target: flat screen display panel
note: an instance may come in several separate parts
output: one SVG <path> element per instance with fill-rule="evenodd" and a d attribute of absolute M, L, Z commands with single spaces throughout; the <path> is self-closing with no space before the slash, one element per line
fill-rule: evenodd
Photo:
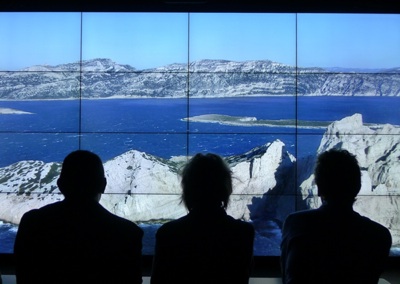
<path fill-rule="evenodd" d="M 276 256 L 280 254 L 281 228 L 286 215 L 298 210 L 317 208 L 320 204 L 313 176 L 313 167 L 317 154 L 331 148 L 344 148 L 356 155 L 362 169 L 362 189 L 354 206 L 357 211 L 389 228 L 393 237 L 392 255 L 399 255 L 400 240 L 399 199 L 400 193 L 399 164 L 400 118 L 400 15 L 387 14 L 205 13 L 54 13 L 4 13 L 0 14 L 0 60 L 0 235 L 0 253 L 11 253 L 20 218 L 26 211 L 63 199 L 56 185 L 63 158 L 74 149 L 86 149 L 96 152 L 103 159 L 108 185 L 100 202 L 111 212 L 138 223 L 145 231 L 143 253 L 150 256 L 154 251 L 154 234 L 161 224 L 185 215 L 186 211 L 180 201 L 180 170 L 189 157 L 197 153 L 212 152 L 223 156 L 233 171 L 234 191 L 227 212 L 232 216 L 252 223 L 256 230 L 254 253 L 259 256 Z"/>

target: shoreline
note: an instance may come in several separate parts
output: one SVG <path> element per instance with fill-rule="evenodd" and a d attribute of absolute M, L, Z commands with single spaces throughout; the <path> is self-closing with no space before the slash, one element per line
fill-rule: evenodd
<path fill-rule="evenodd" d="M 297 95 L 293 94 L 285 95 L 258 95 L 225 96 L 202 97 L 178 96 L 165 97 L 143 96 L 136 95 L 128 96 L 122 96 L 96 97 L 84 98 L 86 97 L 78 98 L 45 98 L 35 99 L 31 98 L 21 99 L 8 99 L 0 98 L 0 102 L 14 102 L 37 101 L 54 101 L 91 100 L 107 100 L 130 99 L 179 99 L 224 99 L 222 98 L 231 99 L 259 98 L 277 98 L 286 97 L 284 98 L 293 97 L 294 99 L 303 97 L 312 98 L 329 98 L 333 97 L 336 98 L 340 97 L 347 98 L 382 98 L 382 96 L 375 96 L 371 95 L 359 96 L 333 95 L 323 95 L 319 94 L 313 95 Z M 384 98 L 400 98 L 397 96 L 384 96 Z"/>
<path fill-rule="evenodd" d="M 215 99 L 230 98 L 228 99 L 236 98 L 240 99 L 247 98 L 253 98 L 276 97 L 297 97 L 294 95 L 266 95 L 262 96 L 258 95 L 254 95 L 232 96 L 224 96 L 202 97 L 191 97 L 185 96 L 163 97 L 141 96 L 118 96 L 102 97 L 80 98 L 58 98 L 36 99 L 29 98 L 27 99 L 8 99 L 0 98 L 0 102 L 13 102 L 36 101 L 57 101 L 90 100 L 107 100 L 130 99 Z M 320 97 L 325 97 L 324 95 Z"/>

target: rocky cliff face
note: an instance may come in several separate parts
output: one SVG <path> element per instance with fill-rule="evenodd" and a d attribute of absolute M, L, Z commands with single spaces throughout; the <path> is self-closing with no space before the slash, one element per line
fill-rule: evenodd
<path fill-rule="evenodd" d="M 400 244 L 400 171 L 400 127 L 387 124 L 368 127 L 363 124 L 361 114 L 356 114 L 350 117 L 347 117 L 330 125 L 327 129 L 321 141 L 317 154 L 321 153 L 332 148 L 340 148 L 345 149 L 352 153 L 356 156 L 362 170 L 362 187 L 360 192 L 354 205 L 355 210 L 361 214 L 380 223 L 390 229 L 393 239 L 394 244 Z M 302 168 L 302 175 L 308 176 L 300 186 L 303 198 L 309 208 L 316 208 L 320 206 L 320 200 L 317 195 L 317 189 L 314 183 L 313 169 L 313 165 L 311 166 Z"/>
<path fill-rule="evenodd" d="M 104 163 L 106 175 L 108 182 L 106 192 L 101 199 L 101 203 L 112 212 L 118 215 L 134 221 L 152 221 L 177 218 L 187 213 L 180 201 L 180 186 L 179 171 L 186 161 L 186 157 L 178 157 L 168 160 L 161 159 L 138 151 L 132 150 Z M 263 217 L 263 213 L 266 209 L 272 218 L 282 219 L 295 208 L 288 204 L 285 195 L 293 192 L 293 185 L 281 186 L 282 182 L 293 178 L 292 171 L 295 160 L 293 156 L 286 152 L 284 144 L 279 140 L 251 150 L 239 156 L 233 156 L 226 158 L 233 172 L 235 189 L 227 212 L 237 218 L 247 220 Z M 49 203 L 63 199 L 56 186 L 56 182 L 61 166 L 57 163 L 46 163 L 35 161 L 24 161 L 0 169 L 0 176 L 4 177 L 0 184 L 0 204 L 2 209 L 0 219 L 11 222 L 17 223 L 24 212 L 31 208 L 37 208 Z"/>
<path fill-rule="evenodd" d="M 229 215 L 245 220 L 250 220 L 257 226 L 261 227 L 271 221 L 280 225 L 289 213 L 299 209 L 316 208 L 321 205 L 314 182 L 313 171 L 315 156 L 296 161 L 295 157 L 289 153 L 281 141 L 277 140 L 239 155 L 226 157 L 233 173 L 234 190 L 228 210 Z M 387 124 L 370 126 L 364 125 L 360 113 L 330 124 L 321 141 L 317 154 L 332 148 L 344 148 L 356 155 L 362 169 L 362 188 L 355 204 L 355 210 L 389 228 L 392 234 L 394 244 L 400 245 L 400 162 L 400 127 Z M 186 161 L 186 157 L 176 157 L 166 160 L 135 150 L 131 150 L 104 163 L 108 183 L 106 191 L 102 198 L 101 203 L 112 212 L 133 221 L 159 222 L 163 220 L 174 219 L 187 213 L 180 201 L 180 185 L 179 172 Z M 63 199 L 55 184 L 62 166 L 58 163 L 45 163 L 38 161 L 22 161 L 0 169 L 0 220 L 18 224 L 22 214 L 31 208 L 36 208 Z"/>
<path fill-rule="evenodd" d="M 94 59 L 75 63 L 71 63 L 54 66 L 33 66 L 17 72 L 0 72 L 0 99 L 53 99 L 90 98 L 105 98 L 120 97 L 124 98 L 141 97 L 154 97 L 161 98 L 184 97 L 188 95 L 192 97 L 226 97 L 249 96 L 284 95 L 330 95 L 353 96 L 400 96 L 400 74 L 394 69 L 382 70 L 370 72 L 330 71 L 319 68 L 297 68 L 267 60 L 236 62 L 225 60 L 204 60 L 193 62 L 189 64 L 173 64 L 152 69 L 138 70 L 131 66 L 118 64 L 108 59 Z"/>

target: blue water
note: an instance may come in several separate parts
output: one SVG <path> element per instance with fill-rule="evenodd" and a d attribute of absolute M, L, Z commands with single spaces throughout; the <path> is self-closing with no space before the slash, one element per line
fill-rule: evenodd
<path fill-rule="evenodd" d="M 12 253 L 16 234 L 17 230 L 18 227 L 12 224 L 6 223 L 4 223 L 0 221 L 0 253 Z"/>
<path fill-rule="evenodd" d="M 222 114 L 236 116 L 250 116 L 259 119 L 294 119 L 326 121 L 334 121 L 358 112 L 363 114 L 364 122 L 400 124 L 399 110 L 400 99 L 392 97 L 299 97 L 262 97 L 258 98 L 186 99 L 141 99 L 99 100 L 71 101 L 0 101 L 0 108 L 11 108 L 33 113 L 29 115 L 0 115 L 0 166 L 6 166 L 21 160 L 34 159 L 47 162 L 60 161 L 71 151 L 80 147 L 97 152 L 105 161 L 134 148 L 164 158 L 179 155 L 193 154 L 197 152 L 212 151 L 224 156 L 242 153 L 262 144 L 278 139 L 284 142 L 291 153 L 297 157 L 313 154 L 318 146 L 323 130 L 299 129 L 291 128 L 230 126 L 211 123 L 184 122 L 180 119 L 202 114 Z"/>
<path fill-rule="evenodd" d="M 259 120 L 264 119 L 296 119 L 316 121 L 334 121 L 361 112 L 365 123 L 388 123 L 400 125 L 400 98 L 391 97 L 256 97 L 249 98 L 193 99 L 135 99 L 66 101 L 0 101 L 0 108 L 10 108 L 33 113 L 22 115 L 0 115 L 0 167 L 6 166 L 18 161 L 32 159 L 48 162 L 61 161 L 70 151 L 80 148 L 91 150 L 99 154 L 105 161 L 132 149 L 143 151 L 164 158 L 179 155 L 189 155 L 199 152 L 214 152 L 224 156 L 243 153 L 254 147 L 279 139 L 284 142 L 289 152 L 298 158 L 309 155 L 314 155 L 320 142 L 324 129 L 298 129 L 294 128 L 229 126 L 212 123 L 199 123 L 182 121 L 183 118 L 206 114 L 218 114 L 255 117 Z M 255 253 L 259 255 L 279 255 L 280 230 L 277 226 L 267 234 L 263 232 L 256 232 Z M 0 252 L 11 252 L 16 230 L 15 226 L 8 224 L 0 224 Z M 159 225 L 140 224 L 145 231 L 144 254 L 152 254 L 154 246 L 154 234 Z"/>

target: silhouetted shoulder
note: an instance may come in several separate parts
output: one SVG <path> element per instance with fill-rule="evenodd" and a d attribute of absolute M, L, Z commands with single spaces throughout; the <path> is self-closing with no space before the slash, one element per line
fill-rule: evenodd
<path fill-rule="evenodd" d="M 31 227 L 30 225 L 34 226 L 37 228 L 43 224 L 43 226 L 47 226 L 48 224 L 52 224 L 58 220 L 59 220 L 59 213 L 63 211 L 62 208 L 63 207 L 62 202 L 56 202 L 42 207 L 38 209 L 33 209 L 23 214 L 23 215 L 20 221 L 19 231 L 21 235 L 21 228 L 23 229 Z"/>
<path fill-rule="evenodd" d="M 288 215 L 284 222 L 283 227 L 283 233 L 287 232 L 288 229 L 292 232 L 299 230 L 303 231 L 304 227 L 313 226 L 314 226 L 314 222 L 320 219 L 321 219 L 321 215 L 319 211 L 316 209 L 310 209 L 312 210 L 307 210 L 295 212 Z"/>
<path fill-rule="evenodd" d="M 160 227 L 156 234 L 156 246 L 151 283 L 248 283 L 252 264 L 254 233 L 254 227 L 249 223 L 235 219 L 223 212 L 218 216 L 204 216 L 191 211 L 188 215 L 167 223 Z"/>
<path fill-rule="evenodd" d="M 360 228 L 365 230 L 363 231 L 371 236 L 375 236 L 383 246 L 385 246 L 389 249 L 390 249 L 392 242 L 392 237 L 390 232 L 387 228 L 380 224 L 364 216 L 360 216 Z M 361 224 L 363 224 L 362 228 Z"/>
<path fill-rule="evenodd" d="M 21 223 L 32 223 L 31 219 L 35 220 L 35 225 L 42 224 L 48 228 L 56 226 L 56 224 L 75 223 L 76 225 L 80 224 L 85 225 L 84 223 L 88 222 L 88 225 L 92 227 L 97 226 L 101 229 L 101 226 L 106 226 L 103 228 L 111 227 L 115 229 L 122 229 L 129 230 L 133 233 L 143 236 L 143 230 L 133 222 L 113 214 L 97 203 L 85 204 L 80 207 L 75 205 L 71 206 L 66 200 L 44 206 L 38 209 L 31 210 L 24 214 L 21 220 Z"/>
<path fill-rule="evenodd" d="M 235 219 L 224 212 L 222 216 L 221 215 L 208 218 L 203 218 L 192 212 L 187 215 L 175 220 L 169 222 L 162 225 L 157 231 L 157 235 L 176 235 L 182 233 L 185 235 L 187 233 L 193 232 L 193 230 L 199 230 L 205 233 L 212 231 L 218 230 L 226 232 L 233 232 L 235 231 L 240 232 L 240 235 L 245 235 L 254 236 L 254 227 L 250 223 L 243 221 Z"/>
<path fill-rule="evenodd" d="M 101 210 L 103 211 L 103 214 L 109 218 L 110 224 L 118 225 L 119 226 L 129 228 L 133 231 L 138 234 L 143 235 L 143 230 L 137 225 L 133 222 L 131 221 L 116 215 L 110 212 L 104 208 L 102 206 Z"/>
<path fill-rule="evenodd" d="M 289 215 L 284 222 L 283 231 L 284 235 L 290 231 L 291 236 L 297 233 L 312 233 L 316 230 L 323 232 L 325 228 L 326 230 L 337 229 L 342 227 L 360 233 L 366 233 L 365 239 L 368 235 L 381 236 L 383 240 L 386 240 L 386 243 L 391 243 L 391 235 L 388 229 L 382 225 L 352 210 L 347 212 L 337 211 L 328 209 L 324 206 L 320 207 L 321 208 L 295 212 Z"/>
<path fill-rule="evenodd" d="M 255 237 L 254 236 L 255 232 L 253 225 L 251 223 L 236 219 L 235 219 L 231 216 L 228 215 L 227 217 L 227 221 L 228 225 L 230 223 L 232 227 L 233 228 L 234 228 L 240 232 L 245 232 L 251 236 Z"/>
<path fill-rule="evenodd" d="M 349 209 L 345 211 L 323 206 L 317 209 L 293 213 L 289 215 L 285 221 L 282 232 L 281 255 L 281 261 L 284 283 L 343 283 L 344 279 L 355 280 L 350 283 L 376 283 L 385 266 L 385 262 L 389 254 L 392 241 L 390 231 L 380 224 Z M 307 272 L 309 267 L 314 267 L 314 273 Z"/>
<path fill-rule="evenodd" d="M 64 200 L 25 213 L 21 220 L 16 239 L 14 249 L 18 263 L 18 278 L 29 276 L 30 280 L 36 277 L 43 277 L 39 272 L 41 262 L 36 261 L 38 256 L 46 263 L 47 279 L 41 279 L 42 283 L 66 283 L 79 276 L 83 279 L 90 278 L 86 283 L 141 283 L 141 255 L 143 231 L 135 223 L 112 214 L 96 202 L 80 207 L 75 204 L 73 206 Z M 34 281 L 27 283 L 38 283 Z"/>

